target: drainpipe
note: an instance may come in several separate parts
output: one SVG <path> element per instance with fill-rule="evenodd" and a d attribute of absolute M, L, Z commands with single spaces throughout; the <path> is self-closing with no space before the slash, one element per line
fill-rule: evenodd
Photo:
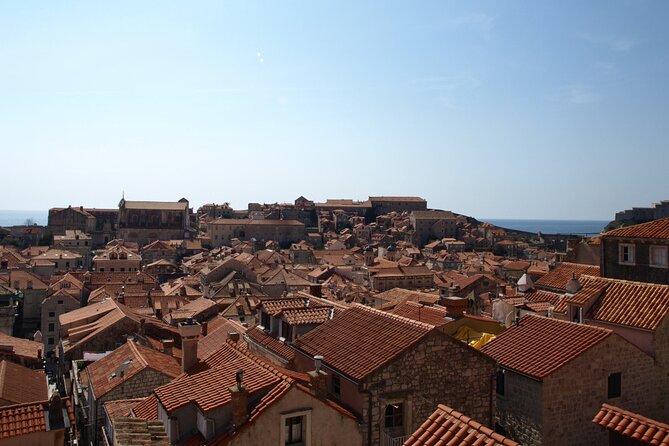
<path fill-rule="evenodd" d="M 495 428 L 493 423 L 494 419 L 494 411 L 495 407 L 494 403 L 494 399 L 496 396 L 496 387 L 497 371 L 494 371 L 491 375 L 490 384 L 490 388 L 489 411 L 489 426 L 494 432 Z"/>

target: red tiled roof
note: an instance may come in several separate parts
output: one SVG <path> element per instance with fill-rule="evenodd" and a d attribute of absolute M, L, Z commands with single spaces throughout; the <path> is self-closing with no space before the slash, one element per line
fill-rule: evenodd
<path fill-rule="evenodd" d="M 481 351 L 491 357 L 503 367 L 540 380 L 548 376 L 612 334 L 612 330 L 533 315 L 527 315 L 522 318 L 517 326 L 512 326 L 483 347 Z"/>
<path fill-rule="evenodd" d="M 181 368 L 178 362 L 171 356 L 156 351 L 138 344 L 133 341 L 129 341 L 101 359 L 88 366 L 87 370 L 90 384 L 96 398 L 100 398 L 116 387 L 139 373 L 143 370 L 148 368 L 164 374 L 171 378 L 178 376 L 181 372 Z"/>
<path fill-rule="evenodd" d="M 44 432 L 47 430 L 46 425 L 46 418 L 49 405 L 49 401 L 40 401 L 0 407 L 0 440 L 36 432 Z M 69 400 L 63 399 L 63 407 L 67 410 L 69 417 L 70 425 L 74 424 L 74 415 Z"/>
<path fill-rule="evenodd" d="M 281 315 L 289 325 L 305 325 L 320 324 L 326 322 L 329 318 L 332 307 L 322 307 L 318 308 L 299 308 L 282 310 Z"/>
<path fill-rule="evenodd" d="M 592 421 L 601 427 L 617 433 L 622 436 L 636 441 L 642 444 L 661 446 L 665 446 L 669 445 L 669 425 L 611 405 L 604 403 L 601 409 Z"/>
<path fill-rule="evenodd" d="M 44 348 L 43 344 L 26 339 L 10 336 L 4 333 L 0 332 L 0 350 L 4 350 L 2 346 L 8 346 L 12 348 L 13 354 L 19 357 L 35 360 L 39 357 L 40 352 L 43 352 Z"/>
<path fill-rule="evenodd" d="M 251 398 L 260 391 L 273 387 L 283 379 L 288 379 L 269 366 L 253 359 L 246 354 L 230 346 L 226 343 L 215 353 L 211 355 L 190 370 L 173 381 L 154 390 L 156 396 L 169 415 L 179 408 L 191 403 L 197 405 L 204 414 L 221 407 L 231 402 L 231 394 L 227 389 L 236 384 L 236 373 L 239 368 L 244 370 L 244 385 L 247 389 Z"/>
<path fill-rule="evenodd" d="M 259 344 L 279 356 L 289 361 L 293 360 L 295 356 L 295 352 L 291 347 L 266 333 L 258 327 L 254 327 L 246 332 L 249 341 Z"/>
<path fill-rule="evenodd" d="M 663 218 L 665 219 L 656 220 L 649 222 L 612 230 L 603 234 L 602 237 L 613 237 L 636 238 L 653 238 L 657 239 L 660 238 L 665 239 L 669 238 L 669 218 Z"/>
<path fill-rule="evenodd" d="M 620 325 L 624 325 L 649 330 L 656 330 L 663 321 L 669 312 L 669 285 L 665 285 L 585 276 L 580 279 L 584 287 L 577 293 L 569 298 L 570 302 L 599 294 L 595 304 L 588 312 L 586 318 Z"/>
<path fill-rule="evenodd" d="M 31 403 L 1 407 L 0 410 L 0 439 L 9 438 L 36 432 L 46 431 L 46 423 L 44 403 Z"/>
<path fill-rule="evenodd" d="M 600 276 L 600 267 L 591 265 L 564 262 L 551 271 L 550 271 L 536 281 L 534 286 L 543 287 L 560 290 L 565 290 L 567 283 L 574 275 L 578 278 L 582 275 Z"/>
<path fill-rule="evenodd" d="M 364 306 L 356 303 L 336 318 L 323 324 L 296 340 L 293 346 L 311 356 L 320 355 L 324 356 L 324 363 L 356 380 L 362 380 L 368 375 L 396 357 L 421 339 L 434 328 L 433 326 Z"/>
<path fill-rule="evenodd" d="M 223 318 L 217 318 L 216 329 L 210 330 L 207 335 L 200 338 L 198 342 L 198 358 L 203 359 L 218 350 L 227 340 L 230 332 L 236 332 L 240 334 L 240 343 L 242 339 L 241 335 L 247 331 L 247 329 L 236 321 L 230 320 Z M 211 327 L 212 323 L 209 323 L 209 327 Z"/>
<path fill-rule="evenodd" d="M 4 360 L 0 362 L 0 399 L 12 403 L 24 403 L 47 400 L 48 396 L 47 380 L 46 376 L 42 371 L 29 369 L 9 361 Z"/>
<path fill-rule="evenodd" d="M 519 444 L 497 433 L 468 417 L 444 405 L 440 404 L 434 413 L 404 442 L 404 446 L 505 446 L 519 446 Z"/>
<path fill-rule="evenodd" d="M 451 321 L 448 317 L 448 312 L 446 308 L 438 306 L 427 306 L 416 302 L 406 301 L 397 305 L 390 313 L 408 318 L 417 321 L 436 326 L 440 326 Z"/>
<path fill-rule="evenodd" d="M 129 399 L 121 400 L 105 401 L 103 404 L 106 411 L 110 420 L 116 417 L 125 417 L 129 415 L 132 408 L 136 406 L 145 400 L 145 398 L 139 398 L 135 399 Z"/>
<path fill-rule="evenodd" d="M 306 308 L 306 298 L 300 297 L 294 297 L 292 298 L 270 299 L 263 299 L 260 305 L 264 311 L 273 316 L 275 316 L 282 312 L 283 310 L 293 308 Z"/>
<path fill-rule="evenodd" d="M 141 401 L 132 408 L 132 412 L 136 417 L 150 420 L 154 420 L 158 419 L 158 401 L 155 395 L 153 394 L 145 398 L 141 399 Z"/>

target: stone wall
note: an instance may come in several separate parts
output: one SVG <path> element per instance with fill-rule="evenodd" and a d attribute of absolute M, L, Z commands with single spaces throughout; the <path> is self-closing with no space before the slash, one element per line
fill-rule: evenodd
<path fill-rule="evenodd" d="M 565 445 L 607 445 L 608 435 L 591 421 L 605 402 L 657 419 L 666 419 L 666 414 L 662 414 L 659 402 L 663 395 L 657 385 L 660 369 L 650 357 L 618 335 L 612 335 L 546 378 L 543 383 L 542 413 L 543 417 L 543 443 L 524 443 L 522 444 Z M 621 372 L 621 397 L 608 399 L 608 380 L 609 374 Z"/>
<path fill-rule="evenodd" d="M 524 445 L 541 444 L 542 406 L 542 386 L 541 382 L 508 370 L 504 370 L 504 395 L 497 394 L 496 400 L 497 414 L 497 422 L 503 429 L 506 435 Z"/>
<path fill-rule="evenodd" d="M 84 342 L 79 344 L 65 355 L 65 363 L 75 359 L 83 359 L 83 351 L 96 352 L 113 351 L 125 342 L 128 334 L 138 333 L 140 323 L 126 317 Z"/>
<path fill-rule="evenodd" d="M 173 379 L 160 372 L 147 368 L 127 380 L 100 398 L 95 401 L 95 409 L 91 421 L 95 421 L 95 425 L 92 426 L 98 438 L 101 438 L 100 429 L 104 424 L 104 413 L 103 406 L 104 402 L 118 400 L 139 398 L 147 396 L 157 387 L 166 384 Z"/>
<path fill-rule="evenodd" d="M 669 245 L 668 240 L 628 239 L 602 237 L 601 275 L 604 277 L 663 284 L 669 284 L 669 268 L 653 267 L 649 265 L 650 261 L 650 245 Z M 625 265 L 619 263 L 619 243 L 627 243 L 635 245 L 634 265 Z"/>
<path fill-rule="evenodd" d="M 438 404 L 445 404 L 487 426 L 491 426 L 494 409 L 494 378 L 496 367 L 493 361 L 478 351 L 440 332 L 435 330 L 383 368 L 368 376 L 364 385 L 372 393 L 371 418 L 372 444 L 379 444 L 384 426 L 384 412 L 387 404 L 404 403 L 404 436 L 413 433 L 434 411 Z M 366 442 L 369 417 L 369 407 L 367 403 L 362 404 L 363 437 Z"/>

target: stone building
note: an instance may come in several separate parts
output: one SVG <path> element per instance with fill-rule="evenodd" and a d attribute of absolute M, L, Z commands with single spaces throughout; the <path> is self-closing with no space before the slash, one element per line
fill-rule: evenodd
<path fill-rule="evenodd" d="M 322 368 L 327 374 L 327 390 L 329 397 L 351 409 L 361 421 L 360 427 L 365 445 L 400 444 L 428 418 L 438 404 L 444 403 L 490 426 L 493 421 L 494 401 L 492 382 L 495 376 L 495 365 L 492 360 L 466 344 L 447 335 L 431 325 L 355 304 L 345 311 L 299 338 L 292 344 L 296 348 L 295 365 L 298 371 L 309 371 L 315 358 L 322 356 Z"/>
<path fill-rule="evenodd" d="M 80 300 L 69 293 L 64 289 L 59 289 L 42 300 L 41 305 L 41 325 L 42 341 L 44 344 L 44 351 L 46 355 L 57 348 L 60 333 L 60 316 L 66 313 L 80 308 L 81 304 Z"/>
<path fill-rule="evenodd" d="M 383 292 L 394 288 L 417 289 L 424 289 L 433 287 L 434 283 L 434 273 L 425 266 L 398 266 L 396 267 L 370 267 L 369 272 L 370 288 L 376 291 Z"/>
<path fill-rule="evenodd" d="M 115 239 L 116 235 L 118 215 L 118 210 L 114 209 L 100 209 L 68 206 L 67 208 L 53 208 L 49 210 L 47 231 L 53 235 L 65 235 L 67 230 L 79 231 L 90 235 L 92 248 L 103 246 L 109 241 Z"/>
<path fill-rule="evenodd" d="M 134 201 L 121 200 L 119 204 L 118 227 L 118 238 L 131 242 L 135 242 L 142 246 L 156 240 L 178 240 L 195 238 L 196 231 L 191 223 L 191 212 L 188 200 L 184 198 L 176 202 Z"/>
<path fill-rule="evenodd" d="M 45 278 L 32 273 L 28 271 L 15 270 L 11 270 L 9 276 L 9 282 L 14 289 L 20 290 L 23 297 L 21 301 L 22 311 L 18 312 L 23 316 L 22 327 L 23 335 L 30 335 L 40 328 L 41 306 L 42 301 L 46 297 L 49 286 Z"/>
<path fill-rule="evenodd" d="M 104 272 L 138 272 L 141 268 L 142 257 L 135 251 L 129 249 L 121 245 L 110 246 L 103 250 L 98 251 L 93 260 L 93 267 L 95 271 Z"/>
<path fill-rule="evenodd" d="M 527 315 L 480 350 L 498 362 L 500 368 L 496 381 L 497 403 L 497 431 L 526 446 L 539 445 L 607 445 L 607 435 L 590 422 L 603 403 L 619 404 L 652 415 L 662 411 L 661 391 L 656 386 L 659 370 L 652 358 L 611 330 L 538 316 Z"/>
<path fill-rule="evenodd" d="M 317 369 L 307 378 L 309 385 L 304 384 L 267 363 L 261 359 L 238 348 L 238 342 L 228 340 L 210 355 L 186 369 L 185 373 L 166 385 L 156 388 L 152 396 L 133 408 L 132 413 L 137 417 L 163 420 L 171 444 L 208 444 L 249 445 L 264 444 L 328 446 L 360 445 L 363 440 L 357 427 L 358 421 L 353 413 L 324 397 L 323 372 Z"/>
<path fill-rule="evenodd" d="M 209 223 L 207 227 L 207 232 L 211 241 L 212 247 L 225 246 L 230 246 L 233 239 L 237 239 L 243 241 L 254 239 L 258 241 L 267 241 L 272 240 L 277 242 L 282 246 L 286 246 L 304 239 L 305 235 L 305 225 L 299 221 L 293 220 L 263 220 L 241 219 L 218 219 Z"/>
<path fill-rule="evenodd" d="M 410 216 L 410 222 L 415 232 L 415 242 L 420 249 L 430 240 L 449 238 L 455 238 L 457 233 L 456 217 L 451 211 L 438 211 L 414 210 Z"/>
<path fill-rule="evenodd" d="M 616 229 L 603 234 L 601 238 L 602 251 L 601 258 L 601 276 L 605 277 L 637 281 L 669 284 L 669 217 L 645 223 Z"/>
<path fill-rule="evenodd" d="M 170 381 L 181 373 L 181 368 L 178 362 L 171 356 L 156 351 L 136 343 L 132 340 L 128 340 L 125 344 L 87 367 L 82 373 L 86 375 L 87 412 L 88 423 L 89 427 L 88 439 L 92 440 L 92 444 L 97 444 L 100 438 L 100 429 L 103 424 L 104 414 L 102 408 L 104 402 L 116 400 L 143 397 L 149 395 L 153 389 Z"/>
<path fill-rule="evenodd" d="M 391 212 L 398 212 L 427 211 L 427 201 L 420 197 L 403 197 L 381 196 L 370 197 L 369 196 L 369 202 L 371 207 L 371 211 L 374 217 L 390 213 Z"/>
<path fill-rule="evenodd" d="M 54 235 L 52 246 L 55 248 L 64 250 L 81 255 L 82 259 L 82 269 L 88 270 L 91 264 L 92 240 L 91 236 L 78 230 L 71 230 L 65 230 L 65 234 L 59 235 Z"/>

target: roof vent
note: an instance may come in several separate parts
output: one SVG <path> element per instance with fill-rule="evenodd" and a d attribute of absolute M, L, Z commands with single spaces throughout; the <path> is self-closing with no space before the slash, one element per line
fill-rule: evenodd
<path fill-rule="evenodd" d="M 567 282 L 566 289 L 567 293 L 571 294 L 575 294 L 581 289 L 581 285 L 575 274 L 573 274 L 571 279 Z"/>
<path fill-rule="evenodd" d="M 334 307 L 331 307 L 329 311 L 328 318 L 330 320 L 332 320 L 334 316 Z"/>

